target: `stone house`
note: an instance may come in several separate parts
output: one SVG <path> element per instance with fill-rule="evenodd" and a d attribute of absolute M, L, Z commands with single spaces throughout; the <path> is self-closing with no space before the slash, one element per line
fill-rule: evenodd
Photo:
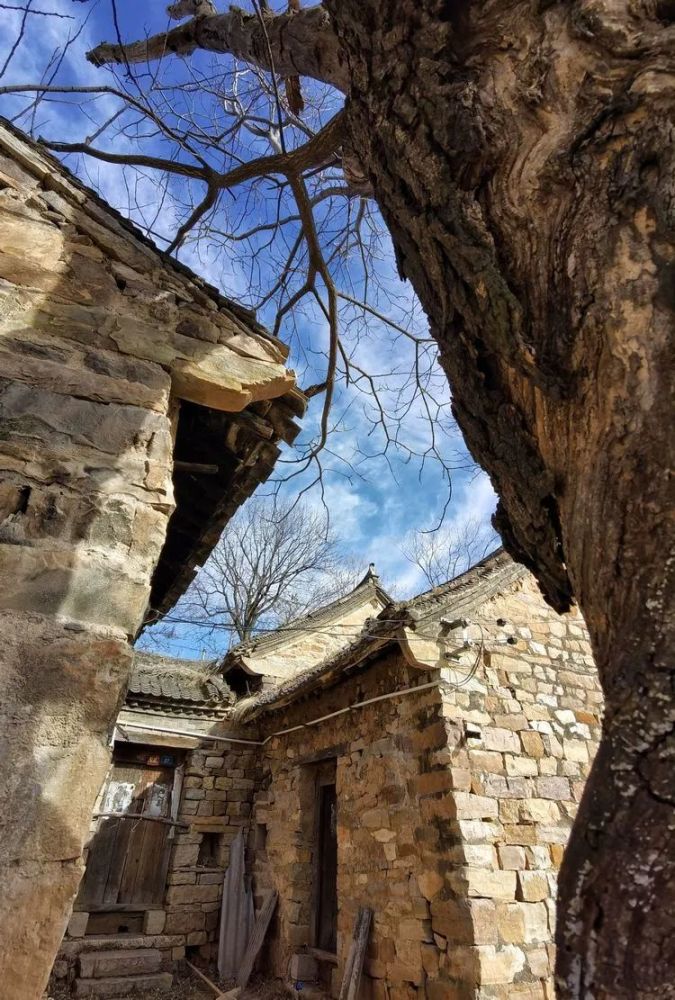
<path fill-rule="evenodd" d="M 265 946 L 264 971 L 285 979 L 289 968 L 336 996 L 358 907 L 371 906 L 374 915 L 360 997 L 395 1000 L 411 998 L 551 998 L 557 870 L 599 736 L 602 699 L 583 621 L 574 613 L 559 617 L 544 603 L 530 574 L 499 552 L 450 583 L 402 603 L 390 601 L 371 572 L 343 602 L 254 643 L 234 649 L 219 666 L 164 665 L 158 680 L 147 662 L 131 689 L 117 728 L 118 739 L 157 753 L 159 747 L 185 748 L 183 777 L 170 856 L 164 899 L 152 918 L 141 912 L 135 934 L 118 936 L 116 948 L 148 948 L 163 953 L 152 961 L 165 967 L 185 953 L 212 962 L 216 953 L 221 886 L 232 840 L 243 826 L 247 842 L 247 867 L 256 895 L 274 887 L 280 898 Z M 210 688 L 198 715 L 168 691 L 173 671 L 205 671 Z M 80 924 L 62 946 L 61 975 L 77 952 L 100 950 L 101 940 Z"/>
<path fill-rule="evenodd" d="M 65 927 L 82 870 L 81 855 L 94 801 L 109 763 L 108 741 L 123 697 L 132 660 L 131 643 L 147 613 L 155 615 L 170 607 L 208 554 L 228 518 L 273 468 L 281 442 L 292 441 L 305 403 L 286 364 L 287 350 L 242 309 L 160 250 L 35 143 L 6 122 L 0 121 L 0 620 L 3 640 L 0 655 L 0 880 L 0 976 L 7 1000 L 28 1000 L 40 996 Z"/>

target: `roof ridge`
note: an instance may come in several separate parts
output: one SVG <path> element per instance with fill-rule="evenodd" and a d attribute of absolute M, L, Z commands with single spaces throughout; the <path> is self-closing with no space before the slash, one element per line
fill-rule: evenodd
<path fill-rule="evenodd" d="M 379 582 L 379 576 L 373 572 L 374 564 L 370 564 L 368 571 L 352 590 L 325 605 L 286 623 L 235 645 L 226 653 L 221 662 L 224 666 L 230 657 L 251 654 L 261 649 L 269 649 L 283 642 L 292 640 L 303 624 L 307 625 L 329 619 L 338 611 L 350 606 L 350 602 L 356 603 L 355 598 L 364 598 L 368 590 L 381 600 L 384 608 L 391 604 L 391 598 L 381 586 Z"/>
<path fill-rule="evenodd" d="M 379 647 L 396 638 L 395 629 L 404 622 L 404 616 L 395 621 L 391 620 L 395 614 L 411 610 L 418 601 L 426 602 L 447 598 L 457 591 L 470 588 L 500 569 L 508 571 L 495 579 L 495 584 L 501 586 L 510 584 L 528 572 L 525 567 L 517 563 L 500 547 L 469 569 L 445 584 L 427 591 L 408 601 L 387 604 L 379 614 L 390 616 L 381 620 L 379 615 L 369 628 L 365 623 L 360 634 L 347 646 L 316 664 L 273 687 L 236 704 L 230 717 L 241 722 L 248 722 L 261 713 L 274 708 L 277 703 L 282 708 L 288 698 L 311 692 L 322 680 L 331 678 L 350 663 L 359 663 L 358 654 L 368 655 L 370 647 Z"/>

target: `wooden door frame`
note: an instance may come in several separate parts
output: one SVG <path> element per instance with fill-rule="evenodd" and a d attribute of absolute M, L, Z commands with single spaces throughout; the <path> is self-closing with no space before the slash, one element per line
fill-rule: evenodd
<path fill-rule="evenodd" d="M 100 790 L 99 799 L 103 805 L 107 790 L 114 778 L 116 768 L 135 767 L 140 770 L 146 768 L 163 768 L 173 772 L 170 784 L 170 797 L 169 812 L 165 822 L 170 829 L 164 845 L 161 859 L 162 883 L 161 899 L 150 903 L 140 902 L 124 903 L 79 901 L 79 891 L 73 906 L 74 910 L 84 912 L 140 912 L 145 910 L 161 908 L 165 902 L 171 847 L 178 827 L 182 825 L 178 821 L 186 757 L 183 748 L 159 746 L 150 743 L 134 744 L 122 742 L 114 746 L 109 768 Z M 90 843 L 94 848 L 95 837 L 108 816 L 104 813 L 93 813 L 96 822 L 90 833 Z M 137 748 L 138 755 L 160 756 L 160 764 L 151 764 L 146 760 L 126 760 L 126 756 L 133 756 L 133 747 Z M 141 814 L 130 814 L 128 819 L 118 818 L 122 822 L 143 821 Z M 90 862 L 91 852 L 90 848 L 80 888 L 80 892 L 85 883 L 86 870 Z M 175 759 L 173 764 L 161 764 L 161 757 L 170 755 Z"/>
<path fill-rule="evenodd" d="M 313 836 L 312 883 L 310 919 L 310 947 L 318 949 L 320 906 L 321 871 L 320 842 L 321 808 L 321 800 L 322 788 L 331 785 L 337 786 L 337 757 L 333 757 L 319 761 L 314 766 L 314 780 L 315 784 L 314 803 Z M 337 901 L 337 871 L 336 873 L 336 903 Z M 337 808 L 337 794 L 336 796 L 336 810 Z"/>

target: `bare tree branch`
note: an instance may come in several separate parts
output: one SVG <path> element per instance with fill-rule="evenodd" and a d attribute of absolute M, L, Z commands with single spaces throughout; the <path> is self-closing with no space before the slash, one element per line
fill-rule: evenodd
<path fill-rule="evenodd" d="M 495 532 L 478 520 L 471 519 L 456 527 L 445 527 L 432 532 L 415 532 L 410 535 L 402 548 L 403 553 L 408 560 L 420 569 L 429 587 L 434 588 L 451 580 L 468 569 L 498 547 L 499 539 Z"/>
<path fill-rule="evenodd" d="M 244 505 L 227 527 L 208 562 L 202 569 L 186 594 L 163 624 L 150 631 L 145 641 L 151 643 L 153 634 L 170 638 L 175 624 L 192 625 L 200 629 L 200 643 L 208 642 L 216 653 L 225 651 L 233 640 L 246 641 L 261 629 L 274 629 L 321 606 L 352 590 L 362 569 L 354 566 L 339 556 L 334 535 L 329 529 L 327 519 L 307 506 L 268 498 L 257 498 Z"/>
<path fill-rule="evenodd" d="M 94 65 L 143 63 L 162 59 L 166 54 L 189 55 L 197 49 L 220 53 L 228 53 L 241 60 L 266 71 L 274 69 L 282 78 L 300 75 L 330 84 L 345 93 L 347 89 L 347 71 L 327 10 L 319 5 L 276 15 L 262 11 L 265 24 L 264 30 L 257 16 L 232 6 L 227 14 L 217 14 L 195 17 L 181 26 L 145 39 L 123 45 L 103 43 L 88 53 L 88 58 Z M 269 54 L 273 53 L 274 67 Z"/>

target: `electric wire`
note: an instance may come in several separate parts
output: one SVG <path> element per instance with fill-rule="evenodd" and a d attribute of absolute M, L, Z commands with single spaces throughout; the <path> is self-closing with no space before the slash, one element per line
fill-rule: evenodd
<path fill-rule="evenodd" d="M 387 638 L 379 632 L 369 632 L 352 625 L 342 625 L 333 622 L 330 626 L 280 626 L 276 629 L 265 629 L 253 634 L 250 639 L 242 641 L 239 645 L 249 645 L 254 646 L 256 642 L 262 639 L 279 635 L 312 633 L 332 638 Z M 164 618 L 161 624 L 174 624 L 220 631 L 237 632 L 236 628 L 233 624 L 174 618 Z M 509 622 L 507 626 L 497 626 L 497 622 L 490 619 L 482 618 L 485 623 L 498 628 L 503 632 L 511 629 L 527 627 L 549 621 L 559 621 L 559 619 L 532 619 L 525 622 Z M 415 635 L 407 638 L 423 640 L 436 639 L 446 641 L 450 640 L 450 635 L 433 634 L 417 631 Z M 409 623 L 401 620 L 372 618 L 372 625 L 383 625 L 387 624 L 411 627 Z M 480 627 L 480 623 L 476 617 L 468 621 L 468 626 L 475 625 Z"/>

